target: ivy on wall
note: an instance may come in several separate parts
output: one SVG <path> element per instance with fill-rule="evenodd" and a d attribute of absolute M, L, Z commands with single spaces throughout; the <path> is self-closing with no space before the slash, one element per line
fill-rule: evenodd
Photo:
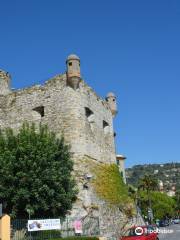
<path fill-rule="evenodd" d="M 119 172 L 118 166 L 115 164 L 100 164 L 95 167 L 94 166 L 93 170 L 95 177 L 93 181 L 93 185 L 96 192 L 99 197 L 104 200 L 110 204 L 120 207 L 124 206 L 124 204 L 130 204 L 133 202 L 132 201 L 128 195 L 128 189 L 126 185 L 124 183 L 122 177 Z"/>

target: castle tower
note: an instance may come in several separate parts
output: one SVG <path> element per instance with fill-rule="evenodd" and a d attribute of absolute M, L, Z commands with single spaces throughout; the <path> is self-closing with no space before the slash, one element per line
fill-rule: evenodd
<path fill-rule="evenodd" d="M 114 93 L 111 92 L 107 94 L 106 100 L 112 113 L 113 117 L 115 117 L 117 113 L 117 106 L 116 97 Z"/>
<path fill-rule="evenodd" d="M 10 93 L 11 92 L 10 85 L 10 80 L 11 78 L 9 73 L 2 70 L 0 70 L 0 95 L 6 95 Z"/>
<path fill-rule="evenodd" d="M 81 79 L 80 70 L 80 59 L 77 55 L 73 54 L 69 55 L 66 61 L 67 75 L 67 84 L 72 87 L 72 88 L 76 90 L 78 87 L 79 89 L 79 83 Z"/>

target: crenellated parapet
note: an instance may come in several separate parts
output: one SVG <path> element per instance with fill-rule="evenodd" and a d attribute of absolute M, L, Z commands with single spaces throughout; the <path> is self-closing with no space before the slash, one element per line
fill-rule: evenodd
<path fill-rule="evenodd" d="M 0 70 L 0 95 L 6 95 L 10 93 L 11 92 L 10 85 L 11 77 L 9 73 L 4 71 L 5 70 Z"/>

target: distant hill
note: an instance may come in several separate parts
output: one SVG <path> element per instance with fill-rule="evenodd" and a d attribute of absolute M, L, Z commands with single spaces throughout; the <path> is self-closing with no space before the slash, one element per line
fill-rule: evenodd
<path fill-rule="evenodd" d="M 176 190 L 180 190 L 180 163 L 175 163 L 171 162 L 173 163 L 157 164 L 152 164 L 136 165 L 131 168 L 126 168 L 127 183 L 131 184 L 137 187 L 139 179 L 143 177 L 146 174 L 150 174 L 154 175 L 157 179 L 163 182 L 164 186 L 164 190 L 169 190 L 173 187 L 171 186 L 176 186 Z"/>

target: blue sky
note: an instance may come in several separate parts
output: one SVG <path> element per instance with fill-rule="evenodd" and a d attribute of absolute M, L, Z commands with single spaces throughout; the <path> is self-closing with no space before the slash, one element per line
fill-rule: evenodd
<path fill-rule="evenodd" d="M 155 163 L 173 161 L 180 161 L 180 57 L 180 1 L 176 0 L 71 0 L 0 0 L 0 68 L 9 71 L 12 76 L 12 87 L 19 88 L 43 82 L 54 75 L 65 71 L 65 58 L 71 53 L 75 53 L 81 57 L 81 69 L 84 80 L 95 89 L 97 93 L 103 97 L 110 91 L 115 92 L 118 98 L 119 112 L 114 123 L 117 134 L 116 141 L 118 152 L 127 156 L 126 166 L 144 163 Z"/>

